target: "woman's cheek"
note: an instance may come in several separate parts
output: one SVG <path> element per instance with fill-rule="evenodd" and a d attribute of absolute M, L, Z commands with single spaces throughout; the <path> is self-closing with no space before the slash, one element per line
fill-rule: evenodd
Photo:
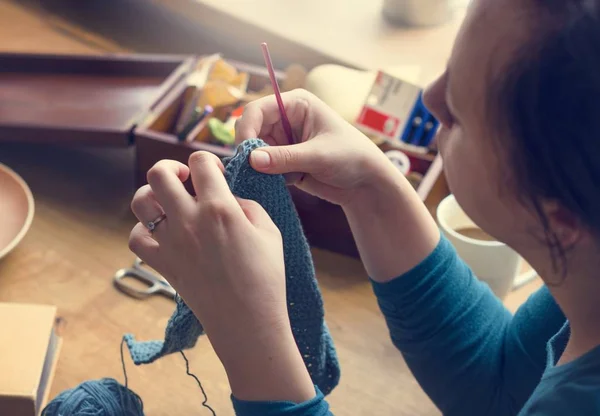
<path fill-rule="evenodd" d="M 442 159 L 444 156 L 444 150 L 446 146 L 448 138 L 451 132 L 448 128 L 444 127 L 442 127 L 438 132 L 435 139 L 440 153 L 442 155 Z"/>
<path fill-rule="evenodd" d="M 460 132 L 456 129 L 445 129 L 440 131 L 438 139 L 438 147 L 443 160 L 444 171 L 446 179 L 452 193 L 461 193 L 461 189 L 457 189 L 470 180 L 461 177 L 464 173 L 464 165 L 461 160 L 464 156 L 463 154 L 465 149 L 460 149 L 463 144 L 460 136 Z"/>

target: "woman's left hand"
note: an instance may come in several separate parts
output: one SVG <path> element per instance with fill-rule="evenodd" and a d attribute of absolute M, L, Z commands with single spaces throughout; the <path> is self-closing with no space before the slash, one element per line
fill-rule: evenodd
<path fill-rule="evenodd" d="M 131 232 L 130 247 L 135 254 L 165 277 L 182 297 L 203 325 L 208 336 L 228 374 L 234 395 L 241 400 L 280 400 L 303 401 L 314 397 L 315 390 L 294 341 L 287 312 L 283 250 L 280 232 L 263 208 L 257 202 L 236 198 L 230 191 L 224 176 L 224 168 L 218 157 L 206 152 L 196 152 L 189 158 L 189 167 L 178 162 L 166 160 L 158 162 L 148 173 L 148 184 L 138 190 L 132 202 L 132 210 L 140 221 Z M 183 184 L 190 176 L 197 196 L 193 197 L 186 190 Z M 157 224 L 152 234 L 145 225 L 164 214 L 166 218 Z"/>

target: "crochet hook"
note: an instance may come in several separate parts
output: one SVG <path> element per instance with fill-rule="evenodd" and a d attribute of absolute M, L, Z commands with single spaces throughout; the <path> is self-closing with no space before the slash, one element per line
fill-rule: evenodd
<path fill-rule="evenodd" d="M 280 90 L 278 85 L 268 47 L 266 43 L 262 43 L 261 45 L 264 59 L 269 75 L 276 99 L 278 106 L 281 118 L 281 122 L 289 144 L 296 144 L 292 131 L 290 123 L 285 110 L 281 96 Z"/>

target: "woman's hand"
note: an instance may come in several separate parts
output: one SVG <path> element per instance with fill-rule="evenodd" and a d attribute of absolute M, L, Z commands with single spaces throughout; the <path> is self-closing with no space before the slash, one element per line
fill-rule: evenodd
<path fill-rule="evenodd" d="M 370 276 L 375 280 L 388 281 L 411 269 L 433 251 L 439 240 L 439 232 L 435 223 L 412 187 L 375 144 L 313 95 L 305 91 L 297 90 L 281 94 L 290 123 L 299 144 L 289 146 L 280 121 L 280 115 L 274 96 L 266 97 L 247 105 L 243 115 L 236 124 L 236 139 L 240 141 L 254 137 L 259 137 L 274 146 L 255 150 L 251 155 L 251 164 L 256 170 L 266 173 L 292 174 L 291 182 L 307 192 L 342 206 L 349 222 L 363 262 Z"/>
<path fill-rule="evenodd" d="M 300 144 L 291 147 L 280 123 L 280 115 L 274 95 L 247 104 L 243 115 L 236 123 L 236 138 L 238 142 L 255 137 L 261 138 L 274 147 L 255 150 L 251 156 L 251 164 L 256 170 L 266 173 L 277 173 L 290 174 L 291 182 L 307 192 L 342 206 L 348 205 L 376 190 L 384 177 L 394 175 L 394 168 L 380 150 L 365 136 L 312 94 L 301 89 L 281 94 L 295 136 Z"/>
<path fill-rule="evenodd" d="M 202 323 L 211 342 L 227 371 L 234 395 L 241 400 L 288 400 L 300 402 L 314 397 L 315 390 L 294 341 L 287 312 L 283 250 L 280 232 L 260 205 L 256 202 L 236 198 L 230 191 L 224 176 L 224 168 L 217 156 L 204 152 L 196 152 L 190 158 L 188 167 L 178 162 L 165 160 L 157 163 L 148 173 L 148 185 L 139 189 L 132 202 L 132 210 L 140 221 L 132 231 L 130 238 L 130 248 L 140 258 L 168 279 Z M 166 216 L 151 234 L 144 224 L 159 217 L 163 212 Z M 190 175 L 197 197 L 192 197 L 185 189 L 183 183 Z"/>

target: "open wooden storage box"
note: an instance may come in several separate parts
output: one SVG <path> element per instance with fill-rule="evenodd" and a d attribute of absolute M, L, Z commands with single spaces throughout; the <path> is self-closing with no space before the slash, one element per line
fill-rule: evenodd
<path fill-rule="evenodd" d="M 233 151 L 229 148 L 200 142 L 182 143 L 171 133 L 187 87 L 187 76 L 195 61 L 193 56 L 122 55 L 93 56 L 72 56 L 0 54 L 0 141 L 124 147 L 136 146 L 136 186 L 145 184 L 147 170 L 161 159 L 174 159 L 186 163 L 191 153 L 200 150 L 210 151 L 222 157 L 231 155 Z M 309 241 L 313 246 L 356 257 L 357 251 L 347 222 L 341 208 L 291 187 L 292 195 Z M 416 155 L 419 168 L 425 176 L 418 190 L 423 200 L 431 197 L 438 199 L 445 194 L 445 186 L 441 180 L 441 160 Z M 249 90 L 258 91 L 269 82 L 266 69 L 231 61 L 239 70 L 250 73 Z"/>

